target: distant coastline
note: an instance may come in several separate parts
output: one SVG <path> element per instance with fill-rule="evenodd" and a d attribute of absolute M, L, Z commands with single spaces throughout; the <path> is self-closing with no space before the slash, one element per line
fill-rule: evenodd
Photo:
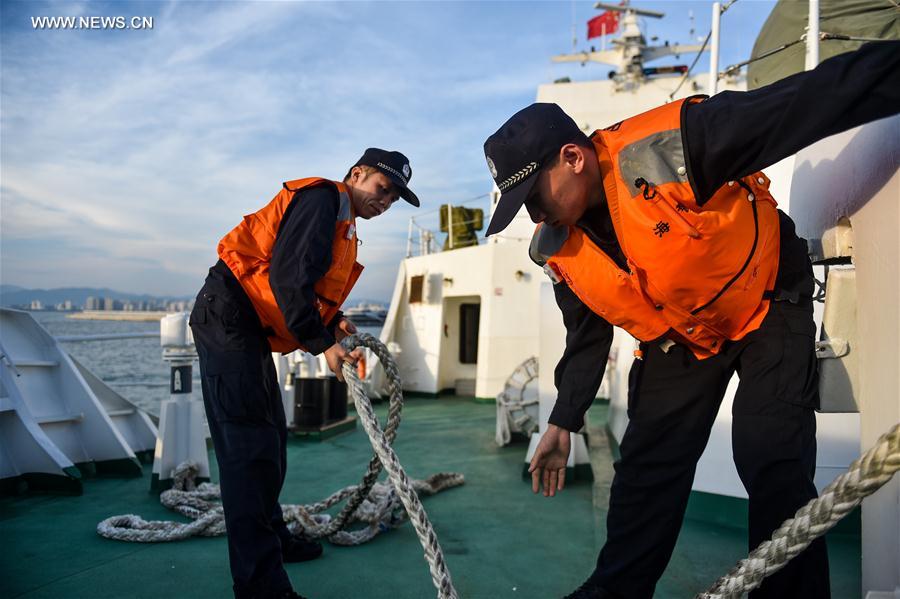
<path fill-rule="evenodd" d="M 67 314 L 66 318 L 80 320 L 102 320 L 125 321 L 137 321 L 156 322 L 166 315 L 167 311 L 141 311 L 109 310 L 86 310 Z"/>
<path fill-rule="evenodd" d="M 106 288 L 74 287 L 43 289 L 31 289 L 0 283 L 0 306 L 35 311 L 49 311 L 70 312 L 83 309 L 113 311 L 131 310 L 138 312 L 167 311 L 172 312 L 190 309 L 193 300 L 193 296 L 155 296 L 122 292 Z"/>

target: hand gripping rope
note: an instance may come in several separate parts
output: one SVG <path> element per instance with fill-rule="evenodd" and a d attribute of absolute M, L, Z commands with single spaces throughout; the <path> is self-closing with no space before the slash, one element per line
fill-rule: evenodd
<path fill-rule="evenodd" d="M 874 446 L 851 464 L 847 472 L 837 478 L 825 488 L 820 496 L 798 510 L 793 518 L 786 520 L 768 541 L 763 542 L 727 574 L 718 580 L 706 591 L 698 595 L 696 599 L 724 599 L 737 598 L 760 586 L 764 579 L 784 567 L 790 560 L 801 552 L 816 538 L 823 535 L 860 503 L 863 498 L 873 493 L 889 481 L 900 466 L 900 422 L 882 436 Z"/>
<path fill-rule="evenodd" d="M 439 599 L 458 599 L 436 535 L 416 493 L 432 494 L 464 483 L 464 475 L 456 473 L 438 473 L 423 481 L 409 480 L 392 448 L 400 420 L 403 398 L 399 373 L 391 354 L 381 342 L 368 334 L 356 334 L 346 338 L 341 344 L 349 351 L 363 345 L 372 350 L 383 364 L 388 381 L 390 396 L 387 423 L 383 432 L 354 366 L 345 363 L 342 368 L 357 410 L 375 452 L 361 483 L 341 489 L 322 501 L 309 505 L 282 505 L 284 518 L 290 530 L 317 539 L 324 538 L 337 545 L 356 545 L 368 541 L 378 534 L 402 524 L 408 516 L 420 540 Z M 205 483 L 195 486 L 196 465 L 187 463 L 179 466 L 174 473 L 173 487 L 159 495 L 163 505 L 190 518 L 194 522 L 146 521 L 135 515 L 114 516 L 98 523 L 97 533 L 107 538 L 135 542 L 160 542 L 178 540 L 194 536 L 217 536 L 226 534 L 218 484 Z M 346 503 L 340 513 L 333 518 L 323 511 L 346 499 Z M 390 484 L 375 483 L 383 467 L 388 472 Z M 366 528 L 346 530 L 354 522 L 367 523 Z"/>

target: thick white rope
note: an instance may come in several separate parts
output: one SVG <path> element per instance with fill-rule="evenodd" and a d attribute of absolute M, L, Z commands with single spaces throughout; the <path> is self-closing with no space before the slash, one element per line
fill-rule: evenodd
<path fill-rule="evenodd" d="M 389 478 L 404 505 L 425 552 L 433 582 L 438 591 L 438 599 L 458 599 L 437 537 L 411 482 L 399 462 L 386 433 L 382 433 L 376 415 L 353 366 L 345 363 L 343 367 L 343 373 L 352 394 L 356 408 L 378 459 L 388 473 Z M 358 334 L 347 338 L 342 344 L 349 350 L 361 345 L 368 347 L 377 355 L 383 366 L 390 383 L 391 397 L 395 396 L 395 384 L 399 389 L 400 377 L 396 365 L 386 347 L 378 340 L 367 334 Z M 397 388 L 396 392 L 402 399 L 402 392 Z"/>
<path fill-rule="evenodd" d="M 401 525 L 409 516 L 422 544 L 439 599 L 457 599 L 439 543 L 418 496 L 421 492 L 429 495 L 464 483 L 464 475 L 456 473 L 437 473 L 424 481 L 410 480 L 403 470 L 391 446 L 396 436 L 403 402 L 399 373 L 391 354 L 381 342 L 368 334 L 356 334 L 345 339 L 342 344 L 348 351 L 364 345 L 376 354 L 384 367 L 390 393 L 387 425 L 383 432 L 354 367 L 345 363 L 343 371 L 363 425 L 375 451 L 361 483 L 341 489 L 322 501 L 309 505 L 282 505 L 284 519 L 291 531 L 314 539 L 324 538 L 337 545 L 356 545 L 368 541 L 378 534 Z M 189 523 L 162 521 L 146 521 L 135 515 L 114 516 L 98 523 L 97 533 L 107 538 L 135 542 L 163 542 L 183 539 L 193 536 L 218 536 L 226 533 L 218 485 L 209 483 L 195 484 L 197 465 L 187 463 L 179 466 L 173 474 L 173 487 L 159 495 L 163 505 L 194 520 Z M 346 498 L 347 502 L 339 514 L 333 518 L 323 512 Z M 387 470 L 391 484 L 375 483 L 383 467 Z M 364 529 L 347 530 L 348 526 L 357 522 L 368 524 Z"/>
<path fill-rule="evenodd" d="M 732 569 L 729 573 L 718 580 L 706 591 L 698 595 L 697 599 L 724 599 L 737 598 L 761 585 L 764 579 L 784 567 L 790 560 L 801 552 L 816 538 L 823 535 L 860 503 L 866 497 L 888 482 L 900 467 L 900 422 L 881 437 L 875 445 L 850 465 L 848 471 L 837 478 L 824 489 L 820 497 L 811 501 L 796 512 L 794 517 L 785 521 L 769 540 L 762 543 Z"/>

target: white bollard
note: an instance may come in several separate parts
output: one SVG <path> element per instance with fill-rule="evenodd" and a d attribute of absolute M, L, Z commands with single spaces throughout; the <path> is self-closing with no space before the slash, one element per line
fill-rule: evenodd
<path fill-rule="evenodd" d="M 209 465 L 206 441 L 207 433 L 203 403 L 192 396 L 192 365 L 197 356 L 188 322 L 188 312 L 167 315 L 161 319 L 161 344 L 163 348 L 163 360 L 170 364 L 170 399 L 162 400 L 151 482 L 151 492 L 160 492 L 171 487 L 175 468 L 185 461 L 195 462 L 199 468 L 197 482 L 209 482 Z"/>

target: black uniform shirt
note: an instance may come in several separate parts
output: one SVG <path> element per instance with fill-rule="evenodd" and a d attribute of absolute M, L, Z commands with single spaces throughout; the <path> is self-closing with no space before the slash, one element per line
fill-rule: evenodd
<path fill-rule="evenodd" d="M 724 91 L 702 102 L 686 107 L 682 123 L 688 174 L 698 202 L 703 204 L 725 183 L 745 176 L 772 164 L 825 137 L 900 112 L 900 41 L 867 44 L 855 52 L 843 54 L 824 61 L 814 70 L 796 74 L 762 88 L 747 92 Z M 555 370 L 555 383 L 559 395 L 548 422 L 575 432 L 583 426 L 583 416 L 593 400 L 601 382 L 613 336 L 612 326 L 582 303 L 564 283 L 554 285 L 556 300 L 562 312 L 566 331 L 566 349 Z M 781 230 L 781 253 L 775 288 L 808 296 L 813 292 L 813 283 L 808 268 L 806 243 L 796 235 L 793 222 L 779 210 Z M 607 209 L 602 207 L 590 210 L 579 223 L 593 240 L 622 267 L 625 260 L 615 238 Z"/>
<path fill-rule="evenodd" d="M 314 284 L 323 277 L 330 267 L 332 258 L 332 246 L 340 203 L 339 194 L 332 185 L 325 184 L 302 189 L 295 194 L 282 219 L 273 249 L 270 267 L 269 279 L 276 301 L 284 316 L 288 329 L 304 347 L 314 354 L 319 354 L 335 343 L 334 327 L 343 315 L 339 312 L 330 323 L 323 323 L 315 303 Z"/>

